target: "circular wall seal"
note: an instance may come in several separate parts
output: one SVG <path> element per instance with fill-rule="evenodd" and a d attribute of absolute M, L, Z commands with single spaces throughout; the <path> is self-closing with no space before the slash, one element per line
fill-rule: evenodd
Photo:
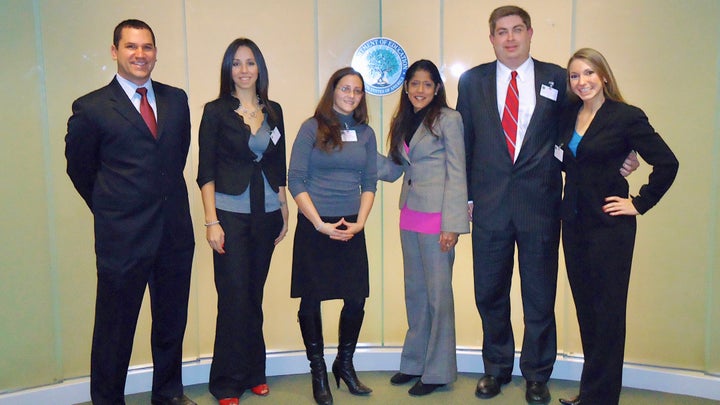
<path fill-rule="evenodd" d="M 403 48 L 396 42 L 388 38 L 382 37 L 377 37 L 368 40 L 361 44 L 355 52 L 351 64 L 354 69 L 361 73 L 365 82 L 365 91 L 370 94 L 381 96 L 393 93 L 402 86 L 405 74 L 408 67 L 408 58 Z"/>

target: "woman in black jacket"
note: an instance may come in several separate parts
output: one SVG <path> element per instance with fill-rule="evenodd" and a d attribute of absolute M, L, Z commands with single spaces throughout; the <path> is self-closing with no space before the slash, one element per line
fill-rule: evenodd
<path fill-rule="evenodd" d="M 568 87 L 580 100 L 569 108 L 561 122 L 560 139 L 563 152 L 556 152 L 566 172 L 566 181 L 561 209 L 563 244 L 568 277 L 576 307 L 585 361 L 581 378 L 579 397 L 559 400 L 564 404 L 593 404 L 610 405 L 618 403 L 621 389 L 626 325 L 626 305 L 636 230 L 636 216 L 644 213 L 656 204 L 673 183 L 678 169 L 678 161 L 668 146 L 650 124 L 641 110 L 624 102 L 612 72 L 604 57 L 593 49 L 585 48 L 577 51 L 570 59 L 568 65 Z M 648 183 L 642 186 L 636 196 L 630 196 L 628 183 L 619 171 L 630 150 L 635 150 L 652 168 Z"/>
<path fill-rule="evenodd" d="M 213 250 L 215 283 L 218 296 L 218 310 L 213 360 L 209 380 L 209 389 L 222 405 L 236 405 L 242 393 L 248 388 L 258 395 L 269 394 L 265 373 L 265 346 L 262 329 L 263 320 L 262 305 L 263 291 L 274 247 L 285 237 L 288 227 L 288 210 L 286 196 L 286 160 L 284 123 L 280 105 L 268 99 L 268 72 L 263 55 L 255 43 L 247 38 L 238 38 L 227 47 L 222 61 L 219 97 L 205 105 L 199 132 L 199 165 L 197 182 L 200 187 L 204 209 L 207 240 Z"/>

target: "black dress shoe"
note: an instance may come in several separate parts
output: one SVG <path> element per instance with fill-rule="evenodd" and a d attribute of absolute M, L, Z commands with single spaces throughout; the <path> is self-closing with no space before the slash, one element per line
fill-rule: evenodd
<path fill-rule="evenodd" d="M 401 385 L 409 382 L 416 378 L 418 378 L 422 376 L 418 375 L 405 374 L 401 372 L 398 372 L 392 376 L 390 380 L 391 384 L 396 385 Z"/>
<path fill-rule="evenodd" d="M 413 396 L 422 396 L 430 394 L 438 388 L 442 387 L 446 384 L 426 384 L 419 380 L 414 384 L 414 386 L 409 389 L 408 393 Z"/>
<path fill-rule="evenodd" d="M 566 399 L 560 398 L 559 401 L 561 404 L 568 405 L 580 405 L 581 403 L 581 401 L 579 395 L 575 397 L 570 399 Z"/>
<path fill-rule="evenodd" d="M 511 380 L 511 376 L 500 377 L 496 377 L 492 375 L 486 374 L 480 378 L 477 384 L 475 394 L 478 397 L 484 399 L 488 399 L 493 397 L 499 394 L 501 385 L 508 384 Z"/>
<path fill-rule="evenodd" d="M 550 400 L 550 393 L 546 383 L 545 382 L 529 381 L 526 384 L 526 401 L 531 404 L 547 404 Z"/>
<path fill-rule="evenodd" d="M 151 404 L 154 405 L 198 405 L 194 401 L 190 400 L 187 396 L 183 395 L 182 396 L 170 398 L 161 398 L 155 397 L 151 399 Z"/>

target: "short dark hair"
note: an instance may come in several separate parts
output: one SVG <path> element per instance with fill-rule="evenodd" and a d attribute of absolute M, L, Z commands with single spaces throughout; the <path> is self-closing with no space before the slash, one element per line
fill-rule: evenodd
<path fill-rule="evenodd" d="M 153 31 L 149 25 L 143 21 L 135 19 L 128 19 L 121 22 L 115 27 L 113 35 L 113 45 L 117 48 L 122 35 L 122 30 L 125 28 L 144 29 L 148 30 L 151 34 L 153 45 L 156 43 L 155 36 Z"/>
<path fill-rule="evenodd" d="M 531 29 L 531 19 L 529 14 L 523 9 L 517 6 L 511 5 L 507 6 L 503 6 L 499 7 L 492 11 L 489 20 L 490 35 L 493 35 L 496 27 L 497 20 L 504 17 L 516 15 L 520 17 L 525 25 L 526 25 L 526 29 Z"/>

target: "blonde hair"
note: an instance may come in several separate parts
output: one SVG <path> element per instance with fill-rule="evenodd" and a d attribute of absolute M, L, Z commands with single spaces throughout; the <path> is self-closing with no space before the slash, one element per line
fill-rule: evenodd
<path fill-rule="evenodd" d="M 583 48 L 576 51 L 570 58 L 567 64 L 568 71 L 571 63 L 576 60 L 581 60 L 587 63 L 602 79 L 604 83 L 603 88 L 603 92 L 605 97 L 614 101 L 625 102 L 618 87 L 615 77 L 605 57 L 597 50 L 590 48 Z M 569 76 L 568 72 L 568 89 L 570 89 Z"/>

